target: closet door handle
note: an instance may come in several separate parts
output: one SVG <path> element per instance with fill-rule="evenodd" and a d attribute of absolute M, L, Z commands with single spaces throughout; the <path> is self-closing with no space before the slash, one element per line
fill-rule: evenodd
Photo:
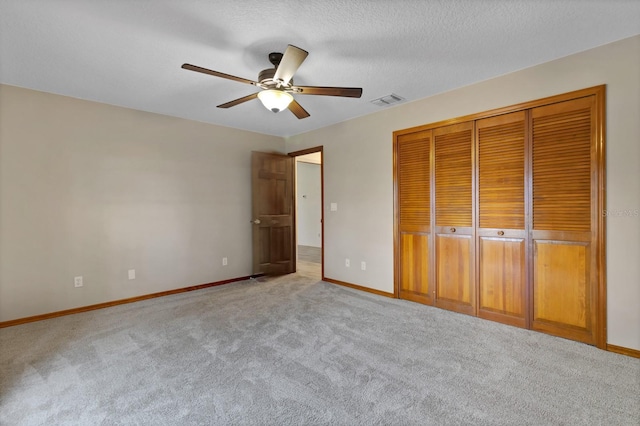
<path fill-rule="evenodd" d="M 503 236 L 504 235 L 504 231 L 500 230 L 502 231 L 498 231 L 497 233 L 499 236 Z"/>
<path fill-rule="evenodd" d="M 450 231 L 453 233 L 454 233 L 456 232 L 456 228 L 452 227 L 451 229 L 450 227 Z"/>

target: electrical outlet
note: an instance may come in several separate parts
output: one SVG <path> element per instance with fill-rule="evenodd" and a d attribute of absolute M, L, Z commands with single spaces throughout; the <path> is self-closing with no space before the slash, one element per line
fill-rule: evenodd
<path fill-rule="evenodd" d="M 136 274 L 135 269 L 132 269 L 128 270 L 128 279 L 131 280 L 135 279 L 136 278 Z"/>
<path fill-rule="evenodd" d="M 345 260 L 345 267 L 350 267 L 350 261 L 347 257 Z"/>
<path fill-rule="evenodd" d="M 366 270 L 366 263 L 367 262 L 363 261 L 361 263 L 361 270 L 364 270 L 362 271 Z"/>
<path fill-rule="evenodd" d="M 74 287 L 83 287 L 83 277 L 81 276 L 78 276 L 74 277 Z"/>
<path fill-rule="evenodd" d="M 228 264 L 228 259 L 227 257 L 223 257 L 222 260 L 222 264 L 223 266 L 227 266 Z"/>

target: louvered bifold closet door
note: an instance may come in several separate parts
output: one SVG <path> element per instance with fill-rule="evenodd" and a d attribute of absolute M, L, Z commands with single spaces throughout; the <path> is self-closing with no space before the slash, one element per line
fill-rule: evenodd
<path fill-rule="evenodd" d="M 473 122 L 467 122 L 433 130 L 434 146 L 434 182 L 435 192 L 434 196 L 435 220 L 434 232 L 435 240 L 435 252 L 436 306 L 468 314 L 476 314 L 474 275 L 474 245 L 475 247 L 473 212 Z"/>
<path fill-rule="evenodd" d="M 524 111 L 493 117 L 476 121 L 478 208 L 477 243 L 479 292 L 478 299 L 478 316 L 526 328 L 526 275 L 525 180 L 526 124 Z"/>
<path fill-rule="evenodd" d="M 430 158 L 431 130 L 397 135 L 396 158 L 396 164 L 399 237 L 399 297 L 406 299 L 428 304 L 433 304 L 430 288 L 429 271 L 431 235 L 430 231 L 431 209 L 430 203 L 431 185 L 430 172 L 431 174 Z"/>
<path fill-rule="evenodd" d="M 595 273 L 597 267 L 593 239 L 596 233 L 593 228 L 597 220 L 593 199 L 597 192 L 597 184 L 591 177 L 597 175 L 597 162 L 595 156 L 595 97 L 592 96 L 532 109 L 532 206 L 533 224 L 531 234 L 533 254 L 533 319 L 532 328 L 588 343 L 595 343 L 594 327 L 596 319 L 595 303 L 597 287 Z"/>

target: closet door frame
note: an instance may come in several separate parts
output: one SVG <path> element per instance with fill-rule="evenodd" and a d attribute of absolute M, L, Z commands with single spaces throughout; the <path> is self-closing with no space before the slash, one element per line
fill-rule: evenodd
<path fill-rule="evenodd" d="M 607 314 L 606 310 L 607 300 L 606 271 L 606 243 L 605 218 L 602 213 L 606 210 L 605 201 L 605 141 L 606 129 L 605 112 L 606 84 L 583 89 L 477 113 L 401 130 L 393 131 L 394 177 L 394 295 L 399 298 L 399 264 L 398 260 L 399 246 L 397 192 L 397 173 L 395 161 L 396 149 L 396 142 L 398 135 L 437 128 L 469 121 L 492 117 L 512 112 L 526 110 L 545 105 L 591 96 L 595 96 L 595 119 L 593 133 L 594 164 L 595 165 L 591 191 L 594 198 L 591 206 L 592 216 L 592 248 L 594 252 L 596 268 L 592 268 L 590 275 L 592 285 L 596 286 L 595 292 L 597 296 L 595 303 L 595 346 L 605 350 L 607 346 Z M 532 300 L 531 267 L 528 267 L 527 288 L 528 303 Z M 527 255 L 527 264 L 531 265 L 533 260 L 530 251 Z M 530 170 L 526 170 L 527 187 L 531 179 Z M 430 273 L 430 282 L 434 283 L 434 272 L 432 267 Z M 531 321 L 531 309 L 529 309 L 528 325 Z M 433 243 L 429 249 L 433 255 Z M 430 152 L 433 157 L 433 144 Z M 430 265 L 434 265 L 432 256 Z M 531 149 L 529 142 L 527 150 Z M 478 293 L 476 279 L 476 294 Z M 530 150 L 526 153 L 529 158 Z M 530 193 L 526 196 L 530 200 Z M 529 220 L 526 227 L 530 227 Z M 433 162 L 431 166 L 433 175 Z M 432 231 L 434 224 L 432 219 Z M 432 208 L 432 218 L 434 213 Z"/>

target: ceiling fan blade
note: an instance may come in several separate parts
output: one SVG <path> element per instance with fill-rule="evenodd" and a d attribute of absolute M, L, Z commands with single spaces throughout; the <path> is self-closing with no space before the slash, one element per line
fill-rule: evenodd
<path fill-rule="evenodd" d="M 228 102 L 217 106 L 219 108 L 229 108 L 248 101 L 257 98 L 257 93 L 253 93 L 253 94 L 248 95 Z"/>
<path fill-rule="evenodd" d="M 294 100 L 289 104 L 288 109 L 299 119 L 301 119 L 309 117 L 311 115 L 295 100 Z"/>
<path fill-rule="evenodd" d="M 181 66 L 185 69 L 210 75 L 227 79 L 237 81 L 243 83 L 250 84 L 256 86 L 258 83 L 254 81 L 235 76 L 215 71 L 204 68 L 186 63 Z"/>
<path fill-rule="evenodd" d="M 317 95 L 332 96 L 347 97 L 360 98 L 362 94 L 362 88 L 333 87 L 304 86 L 292 86 L 293 93 L 304 95 Z"/>
<path fill-rule="evenodd" d="M 274 75 L 273 79 L 277 81 L 282 80 L 287 85 L 299 67 L 308 55 L 308 52 L 293 45 L 288 45 Z"/>

